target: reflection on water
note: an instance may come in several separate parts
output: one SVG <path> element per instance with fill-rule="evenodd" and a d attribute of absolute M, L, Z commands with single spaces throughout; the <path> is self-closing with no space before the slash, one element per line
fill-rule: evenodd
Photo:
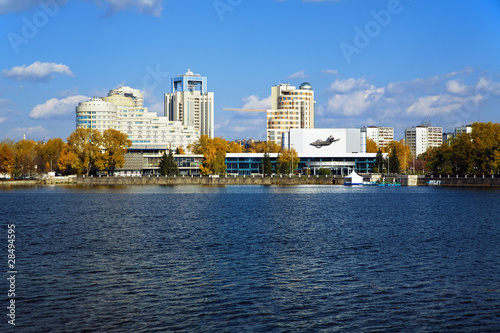
<path fill-rule="evenodd" d="M 72 187 L 38 187 L 0 191 L 2 225 L 16 223 L 18 252 L 17 327 L 24 331 L 152 332 L 179 331 L 242 332 L 323 331 L 423 331 L 484 332 L 497 330 L 500 301 L 500 227 L 498 220 L 500 191 L 487 189 L 412 188 L 320 186 L 228 186 L 222 187 L 164 186 Z"/>

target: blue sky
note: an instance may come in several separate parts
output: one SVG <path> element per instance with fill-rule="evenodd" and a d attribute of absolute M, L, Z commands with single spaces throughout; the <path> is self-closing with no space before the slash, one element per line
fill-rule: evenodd
<path fill-rule="evenodd" d="M 124 85 L 144 90 L 149 110 L 163 114 L 163 93 L 171 91 L 171 78 L 190 69 L 208 78 L 208 88 L 215 93 L 215 135 L 231 140 L 243 138 L 265 139 L 265 114 L 221 111 L 225 107 L 269 108 L 271 86 L 284 82 L 298 86 L 305 81 L 311 82 L 316 95 L 316 128 L 379 126 L 394 126 L 396 139 L 402 139 L 404 128 L 420 124 L 427 117 L 435 125 L 451 132 L 454 127 L 478 121 L 500 122 L 500 1 L 356 0 L 164 0 L 0 0 L 0 140 L 6 138 L 21 139 L 23 134 L 32 139 L 66 138 L 75 128 L 75 105 L 93 96 L 105 96 L 109 90 Z"/>

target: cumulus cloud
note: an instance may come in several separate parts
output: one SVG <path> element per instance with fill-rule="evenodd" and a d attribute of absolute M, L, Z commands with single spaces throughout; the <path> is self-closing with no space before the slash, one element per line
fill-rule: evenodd
<path fill-rule="evenodd" d="M 306 76 L 305 71 L 300 71 L 293 74 L 288 77 L 287 76 L 287 80 L 300 79 L 305 79 L 309 77 L 309 75 L 307 75 Z"/>
<path fill-rule="evenodd" d="M 54 117 L 60 116 L 64 116 L 75 112 L 75 107 L 81 102 L 89 100 L 90 98 L 86 96 L 80 95 L 60 99 L 54 98 L 49 100 L 42 104 L 35 106 L 30 113 L 30 118 L 35 119 L 48 119 Z"/>
<path fill-rule="evenodd" d="M 322 70 L 323 75 L 324 74 L 337 76 L 339 73 L 339 71 L 337 70 L 329 69 L 325 69 L 327 70 Z"/>
<path fill-rule="evenodd" d="M 318 115 L 323 116 L 330 114 L 350 118 L 355 117 L 375 119 L 379 121 L 409 118 L 419 119 L 430 116 L 445 117 L 451 118 L 459 113 L 462 121 L 466 121 L 464 117 L 491 95 L 500 95 L 500 83 L 492 81 L 491 77 L 479 76 L 474 76 L 473 70 L 466 68 L 464 70 L 426 78 L 420 78 L 403 82 L 392 82 L 382 87 L 378 87 L 370 83 L 364 78 L 336 79 L 325 92 L 330 95 L 326 104 L 318 106 Z M 462 82 L 472 82 L 472 84 L 466 84 Z"/>
<path fill-rule="evenodd" d="M 270 109 L 271 107 L 271 96 L 267 96 L 269 97 L 263 99 L 259 99 L 259 96 L 255 95 L 250 96 L 242 99 L 243 104 L 243 108 L 254 109 Z"/>
<path fill-rule="evenodd" d="M 26 138 L 26 139 L 30 139 L 37 140 L 41 139 L 45 137 L 50 137 L 50 132 L 41 126 L 37 126 L 35 127 L 21 128 L 21 127 L 10 130 L 6 135 L 7 138 L 12 138 L 10 139 L 18 140 L 22 139 L 25 134 Z"/>
<path fill-rule="evenodd" d="M 108 6 L 107 14 L 110 15 L 133 8 L 140 13 L 156 16 L 161 16 L 162 8 L 162 0 L 86 0 L 92 2 L 93 2 L 100 6 Z M 37 7 L 41 4 L 39 0 L 0 0 L 0 15 L 12 12 L 20 12 L 32 9 Z M 56 0 L 55 3 L 63 5 L 68 1 Z"/>
<path fill-rule="evenodd" d="M 3 76 L 9 79 L 17 81 L 45 82 L 50 81 L 53 77 L 54 74 L 64 74 L 70 76 L 75 76 L 67 65 L 53 63 L 47 62 L 38 62 L 38 61 L 28 66 L 24 65 L 5 70 L 1 72 Z"/>

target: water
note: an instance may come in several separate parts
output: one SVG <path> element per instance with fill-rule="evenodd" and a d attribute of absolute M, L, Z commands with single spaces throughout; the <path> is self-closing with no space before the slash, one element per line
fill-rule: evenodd
<path fill-rule="evenodd" d="M 500 332 L 500 190 L 423 187 L 380 188 L 376 187 L 307 186 L 291 187 L 254 186 L 203 187 L 129 186 L 125 187 L 43 187 L 0 190 L 2 238 L 7 245 L 7 224 L 16 224 L 16 331 L 24 332 L 406 332 Z M 6 317 L 8 300 L 4 292 L 0 330 L 10 329 Z M 9 288 L 3 272 L 4 290 Z"/>

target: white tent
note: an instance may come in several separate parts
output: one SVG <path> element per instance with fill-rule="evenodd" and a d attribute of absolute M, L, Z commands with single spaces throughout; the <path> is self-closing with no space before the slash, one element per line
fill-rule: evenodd
<path fill-rule="evenodd" d="M 362 185 L 363 181 L 363 177 L 359 175 L 355 172 L 354 171 L 346 177 L 344 179 L 344 185 Z"/>

